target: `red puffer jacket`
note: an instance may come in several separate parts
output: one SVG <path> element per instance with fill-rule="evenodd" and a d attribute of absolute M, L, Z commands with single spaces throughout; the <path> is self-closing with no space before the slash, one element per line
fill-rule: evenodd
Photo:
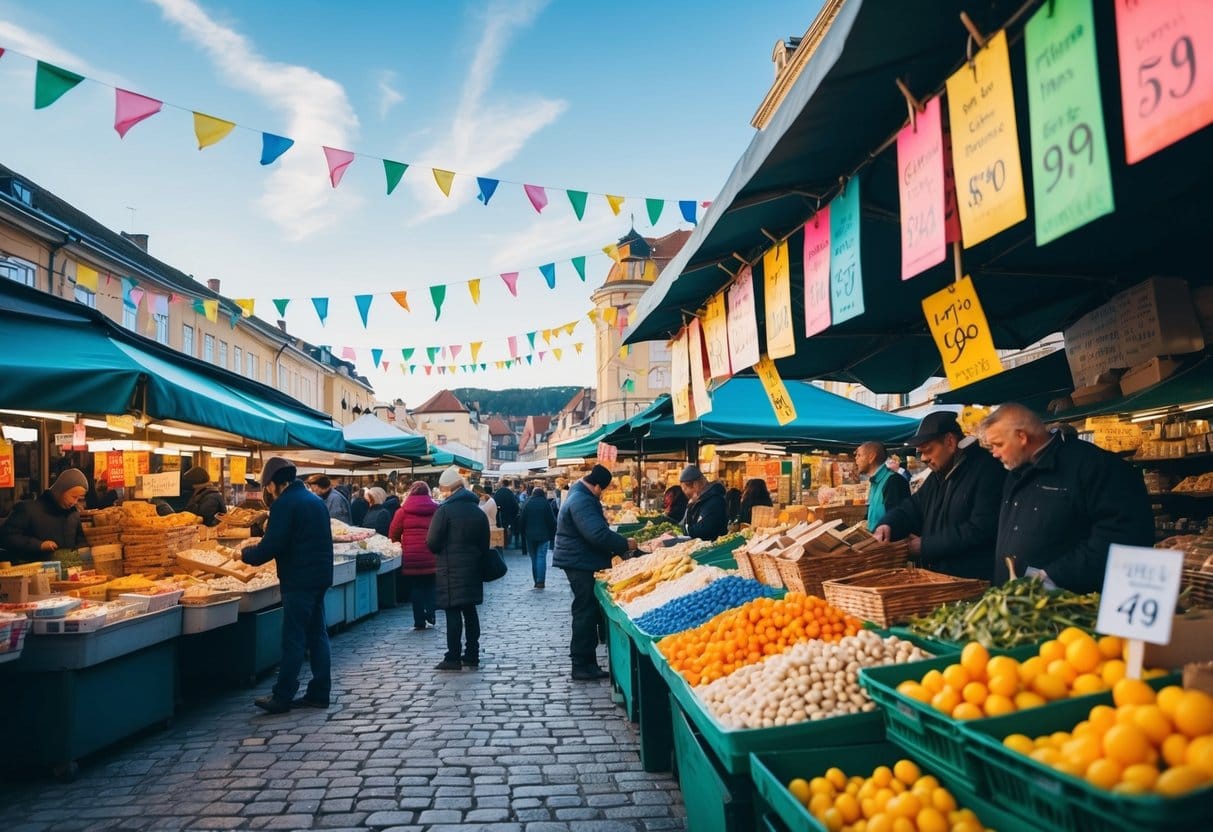
<path fill-rule="evenodd" d="M 436 503 L 426 494 L 415 494 L 407 497 L 395 515 L 389 527 L 389 539 L 401 542 L 403 556 L 401 572 L 406 575 L 419 575 L 434 574 L 436 570 L 436 562 L 434 554 L 426 547 L 426 538 L 432 518 L 438 507 Z"/>

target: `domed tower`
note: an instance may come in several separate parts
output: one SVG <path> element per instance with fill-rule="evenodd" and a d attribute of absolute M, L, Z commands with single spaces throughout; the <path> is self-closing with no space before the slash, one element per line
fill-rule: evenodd
<path fill-rule="evenodd" d="M 598 314 L 596 326 L 597 403 L 592 420 L 595 427 L 634 415 L 660 396 L 669 392 L 671 351 L 664 342 L 644 342 L 622 350 L 622 336 L 641 296 L 653 283 L 661 272 L 690 236 L 691 231 L 679 230 L 659 238 L 643 238 L 634 228 L 618 241 L 619 261 L 612 265 L 605 281 L 591 296 Z"/>

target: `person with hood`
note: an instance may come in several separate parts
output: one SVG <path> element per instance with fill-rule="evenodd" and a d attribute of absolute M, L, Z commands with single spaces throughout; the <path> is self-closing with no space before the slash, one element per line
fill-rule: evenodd
<path fill-rule="evenodd" d="M 47 559 L 59 548 L 79 548 L 88 545 L 83 533 L 77 504 L 88 492 L 88 482 L 83 472 L 75 468 L 69 468 L 60 473 L 51 486 L 36 499 L 17 502 L 7 520 L 0 527 L 0 547 L 8 553 L 5 558 L 19 564 Z"/>
<path fill-rule="evenodd" d="M 208 471 L 200 466 L 193 466 L 182 475 L 182 481 L 193 489 L 184 510 L 201 517 L 205 526 L 212 527 L 217 526 L 220 521 L 219 515 L 226 514 L 226 503 L 221 491 L 211 482 Z"/>
<path fill-rule="evenodd" d="M 691 464 L 685 467 L 680 476 L 680 485 L 689 500 L 685 520 L 685 527 L 689 536 L 710 541 L 726 534 L 728 523 L 724 485 L 719 481 L 708 483 L 698 466 Z M 743 516 L 745 510 L 743 501 Z"/>
<path fill-rule="evenodd" d="M 362 526 L 365 516 L 371 506 L 365 495 L 366 489 L 359 488 L 354 493 L 350 500 L 350 519 L 349 524 L 355 526 Z"/>
<path fill-rule="evenodd" d="M 282 655 L 277 681 L 270 694 L 253 700 L 256 706 L 272 714 L 286 713 L 293 707 L 327 708 L 330 704 L 331 684 L 331 655 L 324 614 L 324 596 L 332 581 L 333 549 L 330 519 L 325 503 L 297 479 L 295 465 L 282 457 L 272 457 L 265 462 L 261 475 L 263 496 L 270 513 L 265 535 L 257 543 L 243 548 L 242 561 L 255 567 L 275 559 L 282 597 Z M 295 700 L 305 651 L 309 658 L 312 677 L 303 696 Z"/>
<path fill-rule="evenodd" d="M 745 487 L 740 496 L 738 517 L 740 522 L 749 525 L 752 521 L 753 508 L 757 506 L 771 507 L 773 503 L 765 478 L 751 478 L 745 482 Z"/>
<path fill-rule="evenodd" d="M 350 503 L 342 492 L 334 487 L 329 477 L 322 474 L 313 474 L 306 482 L 312 492 L 325 502 L 330 518 L 347 524 L 351 523 Z"/>
<path fill-rule="evenodd" d="M 382 505 L 387 511 L 390 518 L 394 517 L 401 506 L 402 500 L 400 493 L 398 493 L 395 486 L 390 483 L 380 484 L 387 496 Z"/>
<path fill-rule="evenodd" d="M 663 521 L 677 525 L 681 525 L 686 515 L 688 500 L 686 495 L 680 486 L 672 485 L 666 491 L 663 498 Z"/>
<path fill-rule="evenodd" d="M 387 537 L 393 514 L 384 506 L 388 496 L 382 487 L 372 487 L 365 490 L 369 508 L 359 526 L 372 529 L 377 533 Z"/>
<path fill-rule="evenodd" d="M 447 624 L 447 651 L 436 669 L 445 671 L 479 667 L 479 657 L 481 626 L 476 606 L 483 602 L 482 561 L 489 554 L 490 534 L 488 521 L 475 494 L 470 491 L 458 469 L 452 465 L 439 478 L 439 488 L 446 496 L 434 515 L 426 537 L 426 545 L 436 557 L 436 606 L 444 610 Z M 461 654 L 461 644 L 466 632 L 466 645 Z"/>
<path fill-rule="evenodd" d="M 505 542 L 507 546 L 511 543 L 519 512 L 519 503 L 511 486 L 511 480 L 503 479 L 499 487 L 492 496 L 497 508 L 497 526 L 504 529 Z"/>
<path fill-rule="evenodd" d="M 401 574 L 408 581 L 413 612 L 414 629 L 422 630 L 435 623 L 435 581 L 436 563 L 434 554 L 425 543 L 431 523 L 438 506 L 431 497 L 429 486 L 422 480 L 412 484 L 404 501 L 393 517 L 388 534 L 390 540 L 401 543 L 402 557 Z"/>
<path fill-rule="evenodd" d="M 531 560 L 534 588 L 544 590 L 547 565 L 547 547 L 553 542 L 556 532 L 556 516 L 543 488 L 536 486 L 522 509 L 519 522 L 527 553 Z"/>

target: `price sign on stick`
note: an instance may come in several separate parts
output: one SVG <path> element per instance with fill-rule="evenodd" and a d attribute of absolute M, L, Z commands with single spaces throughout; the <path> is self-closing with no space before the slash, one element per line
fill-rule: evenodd
<path fill-rule="evenodd" d="M 994 346 L 988 323 L 971 279 L 969 276 L 922 300 L 923 311 L 941 356 L 948 381 L 954 389 L 1002 372 L 1001 361 Z"/>
<path fill-rule="evenodd" d="M 1142 645 L 1146 643 L 1165 645 L 1170 642 L 1173 619 L 1183 567 L 1183 553 L 1176 550 L 1166 550 L 1112 544 L 1110 547 L 1096 628 L 1098 632 L 1122 637 L 1130 641 L 1128 672 L 1134 678 L 1140 678 Z"/>

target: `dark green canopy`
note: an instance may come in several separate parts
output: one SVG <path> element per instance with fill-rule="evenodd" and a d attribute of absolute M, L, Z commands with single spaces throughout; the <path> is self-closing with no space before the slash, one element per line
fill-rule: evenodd
<path fill-rule="evenodd" d="M 428 452 L 428 442 L 424 436 L 407 432 L 378 418 L 372 413 L 366 413 L 342 429 L 348 453 L 372 457 L 385 456 L 414 460 L 421 460 Z"/>
<path fill-rule="evenodd" d="M 952 391 L 938 395 L 935 400 L 940 404 L 968 404 L 995 405 L 1010 402 L 1017 402 L 1041 413 L 1047 412 L 1047 407 L 1050 401 L 1070 394 L 1074 388 L 1069 366 L 1064 350 L 1058 350 L 1033 361 L 1011 368 L 997 375 Z"/>
<path fill-rule="evenodd" d="M 463 453 L 445 446 L 430 445 L 428 449 L 432 465 L 454 465 L 464 468 L 477 471 L 483 470 L 484 467 L 482 463 Z"/>
<path fill-rule="evenodd" d="M 626 424 L 624 419 L 600 427 L 586 436 L 558 445 L 555 450 L 554 456 L 558 459 L 591 458 L 596 456 L 599 442 L 605 441 L 604 437 Z"/>

